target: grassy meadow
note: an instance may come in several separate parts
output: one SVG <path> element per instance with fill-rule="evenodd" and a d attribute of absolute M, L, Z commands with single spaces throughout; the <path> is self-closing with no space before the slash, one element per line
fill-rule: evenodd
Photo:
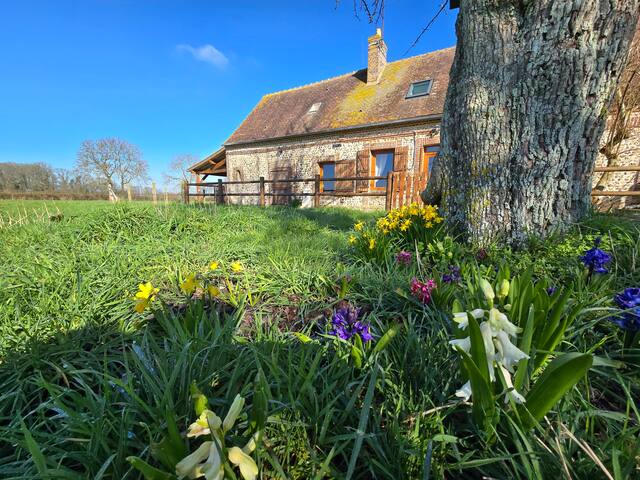
<path fill-rule="evenodd" d="M 435 227 L 384 236 L 378 231 L 383 214 L 335 208 L 303 209 L 136 203 L 0 201 L 0 478 L 89 479 L 174 479 L 176 462 L 195 449 L 202 439 L 184 435 L 205 407 L 223 417 L 238 394 L 246 403 L 221 443 L 241 445 L 253 434 L 258 446 L 250 452 L 262 478 L 320 479 L 539 478 L 640 478 L 639 412 L 640 376 L 638 337 L 609 320 L 620 312 L 613 296 L 627 288 L 640 286 L 640 229 L 635 216 L 598 213 L 569 232 L 544 241 L 532 238 L 527 249 L 516 251 L 496 246 L 479 250 Z M 514 380 L 533 409 L 536 386 L 561 354 L 589 356 L 589 371 L 577 378 L 533 424 L 523 406 L 514 404 L 497 379 L 483 398 L 470 363 L 448 343 L 467 334 L 451 316 L 490 300 L 475 283 L 479 277 L 487 278 L 497 292 L 485 311 L 500 307 L 528 338 L 529 364 L 521 358 Z M 355 334 L 344 340 L 331 329 L 339 310 L 350 307 L 369 328 L 374 340 Z M 579 258 L 599 239 L 611 258 L 604 274 L 589 272 Z M 144 313 L 135 313 L 133 297 L 145 281 L 160 290 L 146 300 Z M 412 289 L 412 279 L 435 281 L 428 300 Z M 465 402 L 455 392 L 471 375 L 474 395 Z M 229 455 L 224 478 L 244 478 Z M 552 343 L 543 328 L 555 321 Z M 466 331 L 473 340 L 475 322 L 471 317 Z M 478 347 L 473 344 L 469 362 L 476 361 Z M 456 267 L 461 278 L 445 281 Z M 396 256 L 404 248 L 409 262 Z M 502 292 L 505 280 L 511 291 Z"/>

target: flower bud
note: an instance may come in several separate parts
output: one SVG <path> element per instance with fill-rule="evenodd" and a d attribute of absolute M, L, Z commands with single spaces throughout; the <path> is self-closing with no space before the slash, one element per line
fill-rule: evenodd
<path fill-rule="evenodd" d="M 240 414 L 244 406 L 245 399 L 237 394 L 223 422 L 223 429 L 225 432 L 231 429 L 235 422 L 237 418 Z"/>
<path fill-rule="evenodd" d="M 509 280 L 505 279 L 503 279 L 499 286 L 498 293 L 498 295 L 497 295 L 499 299 L 503 299 L 507 297 L 509 293 L 510 285 Z"/>
<path fill-rule="evenodd" d="M 486 299 L 491 303 L 492 303 L 495 296 L 494 291 L 491 285 L 486 279 L 482 278 L 480 281 L 480 286 L 483 292 Z"/>

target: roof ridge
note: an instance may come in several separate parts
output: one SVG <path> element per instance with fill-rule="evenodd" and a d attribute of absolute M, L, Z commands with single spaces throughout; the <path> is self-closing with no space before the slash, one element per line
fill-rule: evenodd
<path fill-rule="evenodd" d="M 269 93 L 263 95 L 262 99 L 264 99 L 272 96 L 297 90 L 317 85 L 340 78 L 354 75 L 354 74 L 367 69 L 365 68 L 352 71 L 344 74 L 338 75 L 325 79 L 298 86 Z M 413 59 L 424 56 L 435 54 L 456 47 L 455 45 L 437 50 L 399 59 L 388 63 L 387 65 L 399 62 Z"/>
<path fill-rule="evenodd" d="M 263 95 L 263 98 L 269 97 L 275 95 L 301 89 L 304 88 L 320 84 L 340 78 L 353 75 L 362 70 L 363 69 L 352 71 L 347 73 L 338 75 L 325 79 L 298 86 L 286 89 L 280 90 Z"/>

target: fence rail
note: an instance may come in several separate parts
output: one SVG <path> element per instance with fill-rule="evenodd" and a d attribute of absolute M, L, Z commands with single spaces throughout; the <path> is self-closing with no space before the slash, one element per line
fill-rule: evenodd
<path fill-rule="evenodd" d="M 392 172 L 385 176 L 358 176 L 323 178 L 319 175 L 309 178 L 266 179 L 262 176 L 257 180 L 235 181 L 197 182 L 183 182 L 182 195 L 184 203 L 189 203 L 191 198 L 199 198 L 203 200 L 207 197 L 216 197 L 216 203 L 225 203 L 225 197 L 259 197 L 259 205 L 263 207 L 267 204 L 266 199 L 306 197 L 313 197 L 313 207 L 319 207 L 321 198 L 358 197 L 385 197 L 385 208 L 388 210 L 420 201 L 420 193 L 426 186 L 429 175 L 425 172 L 416 173 L 406 172 Z M 640 196 L 640 191 L 606 191 L 592 190 L 591 197 L 608 196 Z M 616 172 L 640 172 L 640 166 L 622 166 L 618 167 L 596 167 L 593 173 Z M 304 191 L 294 192 L 283 189 L 274 191 L 274 186 L 283 184 L 299 184 L 304 185 L 313 184 L 313 191 Z M 257 191 L 238 192 L 228 191 L 226 187 L 235 185 L 254 185 L 258 187 Z M 386 184 L 384 188 L 378 191 L 369 191 L 368 183 L 380 180 L 385 180 Z M 330 191 L 323 190 L 323 186 L 328 182 L 335 183 L 335 189 Z M 359 191 L 359 182 L 367 182 L 367 190 Z M 349 189 L 344 188 L 344 182 L 352 182 Z M 271 191 L 267 191 L 266 185 L 271 185 Z M 205 191 L 206 188 L 212 188 L 212 192 Z M 190 187 L 195 187 L 196 191 L 192 192 Z M 338 188 L 338 183 L 343 185 Z"/>

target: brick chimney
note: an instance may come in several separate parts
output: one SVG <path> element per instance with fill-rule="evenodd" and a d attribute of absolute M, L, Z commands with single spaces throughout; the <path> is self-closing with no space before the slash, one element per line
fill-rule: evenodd
<path fill-rule="evenodd" d="M 375 35 L 368 38 L 368 56 L 367 79 L 367 84 L 377 83 L 379 81 L 382 74 L 387 63 L 387 47 L 382 37 L 382 32 L 380 28 L 378 28 Z"/>

